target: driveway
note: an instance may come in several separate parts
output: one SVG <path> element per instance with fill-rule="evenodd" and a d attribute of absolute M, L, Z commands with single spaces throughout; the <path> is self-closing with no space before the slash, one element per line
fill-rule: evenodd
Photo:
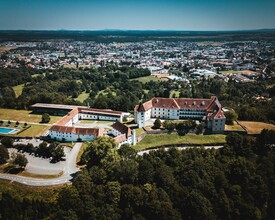
<path fill-rule="evenodd" d="M 33 160 L 37 160 L 33 164 L 31 160 L 27 166 L 26 169 L 28 172 L 32 172 L 40 174 L 58 174 L 63 171 L 63 172 L 62 176 L 56 178 L 48 179 L 42 179 L 25 177 L 16 175 L 8 174 L 0 174 L 0 178 L 4 179 L 18 182 L 24 184 L 34 186 L 47 186 L 63 184 L 70 182 L 72 178 L 72 174 L 73 174 L 79 171 L 79 170 L 76 166 L 76 161 L 78 153 L 82 145 L 82 143 L 76 143 L 72 149 L 68 151 L 68 149 L 66 149 L 66 160 L 65 162 L 61 162 L 54 164 L 50 164 L 48 159 L 35 158 L 37 159 L 31 158 Z M 26 154 L 26 156 L 33 157 L 27 154 Z M 45 161 L 43 162 L 40 161 Z"/>

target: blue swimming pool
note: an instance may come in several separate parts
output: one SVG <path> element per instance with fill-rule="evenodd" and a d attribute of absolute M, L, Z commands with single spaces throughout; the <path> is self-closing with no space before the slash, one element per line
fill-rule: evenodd
<path fill-rule="evenodd" d="M 0 134 L 13 134 L 17 132 L 17 130 L 12 128 L 0 127 Z"/>

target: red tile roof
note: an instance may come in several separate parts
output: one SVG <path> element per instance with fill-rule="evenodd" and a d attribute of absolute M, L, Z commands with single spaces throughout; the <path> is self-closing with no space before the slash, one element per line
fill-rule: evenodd
<path fill-rule="evenodd" d="M 140 111 L 138 112 L 146 111 L 153 107 L 158 108 L 177 109 L 203 109 L 207 110 L 213 106 L 214 108 L 215 104 L 214 101 L 217 101 L 217 97 L 213 96 L 212 95 L 211 99 L 205 99 L 185 98 L 154 98 L 142 104 L 140 104 L 135 107 L 135 111 Z"/>
<path fill-rule="evenodd" d="M 112 129 L 113 128 L 123 134 L 126 134 L 126 138 L 127 137 L 131 136 L 132 132 L 130 128 L 123 124 L 118 121 L 116 122 L 112 125 Z"/>
<path fill-rule="evenodd" d="M 141 103 L 135 107 L 135 111 L 139 112 L 143 112 L 148 110 L 152 108 L 152 107 L 156 108 L 175 109 L 198 109 L 205 110 L 207 113 L 207 117 L 212 117 L 225 118 L 224 114 L 223 113 L 221 105 L 216 96 L 213 96 L 209 99 L 185 98 L 154 98 L 142 104 L 143 103 Z"/>
<path fill-rule="evenodd" d="M 97 128 L 83 128 L 79 127 L 63 126 L 55 125 L 51 127 L 50 130 L 63 133 L 71 133 L 79 135 L 94 135 L 95 139 L 98 136 L 103 136 L 103 131 L 101 129 Z"/>

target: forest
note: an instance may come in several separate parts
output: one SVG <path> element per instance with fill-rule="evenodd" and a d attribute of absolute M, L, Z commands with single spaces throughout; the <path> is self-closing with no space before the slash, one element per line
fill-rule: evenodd
<path fill-rule="evenodd" d="M 80 105 L 89 105 L 96 108 L 105 108 L 132 112 L 135 106 L 140 102 L 144 102 L 154 97 L 176 97 L 175 90 L 178 94 L 177 97 L 209 98 L 214 95 L 218 97 L 223 106 L 234 108 L 238 114 L 240 120 L 262 121 L 267 122 L 274 123 L 275 119 L 275 81 L 274 76 L 267 79 L 260 79 L 255 82 L 247 83 L 237 83 L 231 80 L 227 82 L 219 78 L 204 78 L 201 80 L 191 79 L 191 84 L 177 81 L 158 81 L 152 80 L 144 83 L 138 80 L 141 77 L 150 75 L 149 70 L 136 68 L 135 66 L 120 66 L 110 63 L 98 68 L 84 69 L 69 69 L 47 70 L 34 70 L 25 68 L 17 69 L 0 69 L 0 108 L 28 109 L 33 104 L 38 102 L 47 103 L 69 104 Z M 23 85 L 22 93 L 17 97 L 12 86 Z M 88 98 L 81 102 L 76 98 L 83 93 L 88 94 Z"/>
<path fill-rule="evenodd" d="M 74 177 L 72 185 L 63 187 L 59 192 L 55 200 L 26 198 L 10 192 L 3 192 L 0 198 L 0 215 L 2 219 L 84 219 L 200 219 L 204 220 L 211 219 L 274 219 L 275 197 L 274 153 L 275 131 L 264 130 L 257 138 L 232 133 L 227 136 L 227 143 L 223 148 L 216 150 L 208 150 L 199 147 L 180 151 L 173 147 L 169 151 L 160 150 L 139 156 L 136 151 L 127 145 L 123 145 L 119 150 L 113 140 L 106 137 L 99 138 L 88 146 L 81 159 L 81 164 L 87 165 Z"/>

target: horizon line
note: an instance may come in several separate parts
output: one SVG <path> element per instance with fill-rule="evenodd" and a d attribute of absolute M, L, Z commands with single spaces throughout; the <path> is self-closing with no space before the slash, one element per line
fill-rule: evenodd
<path fill-rule="evenodd" d="M 155 31 L 166 32 L 170 31 L 173 32 L 177 31 L 188 32 L 218 32 L 243 31 L 256 31 L 271 30 L 275 30 L 275 26 L 274 28 L 267 28 L 249 29 L 233 29 L 215 30 L 202 30 L 198 29 L 194 30 L 174 29 L 78 29 L 54 29 L 0 29 L 0 31 L 80 31 L 84 32 L 103 31 L 107 31 L 105 32 L 112 31 Z"/>

